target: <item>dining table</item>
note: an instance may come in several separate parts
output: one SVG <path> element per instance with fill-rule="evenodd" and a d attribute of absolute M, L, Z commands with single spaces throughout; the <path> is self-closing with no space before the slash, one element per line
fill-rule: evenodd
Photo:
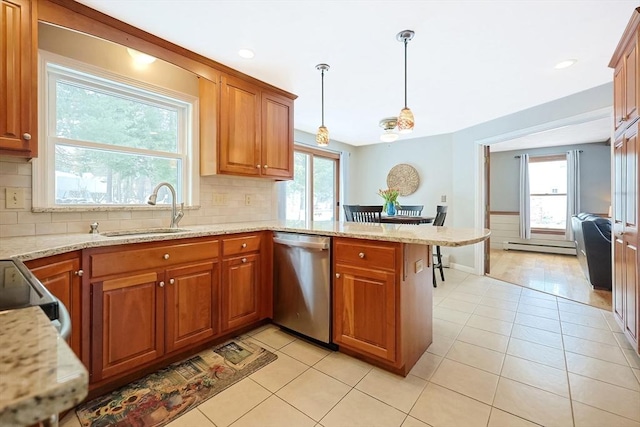
<path fill-rule="evenodd" d="M 433 223 L 434 217 L 411 216 L 405 215 L 396 215 L 390 216 L 382 215 L 380 222 L 383 223 L 406 224 L 422 224 Z"/>

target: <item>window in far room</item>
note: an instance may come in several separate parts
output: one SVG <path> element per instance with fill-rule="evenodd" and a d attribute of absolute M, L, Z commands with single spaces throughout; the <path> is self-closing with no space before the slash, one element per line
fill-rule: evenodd
<path fill-rule="evenodd" d="M 339 198 L 338 192 L 339 154 L 327 152 L 309 147 L 296 146 L 294 154 L 294 180 L 286 182 L 286 220 L 316 221 L 337 221 L 339 217 L 337 202 Z"/>
<path fill-rule="evenodd" d="M 529 163 L 530 203 L 530 225 L 533 232 L 553 232 L 564 233 L 566 226 L 567 196 L 567 161 L 564 155 L 531 157 Z"/>

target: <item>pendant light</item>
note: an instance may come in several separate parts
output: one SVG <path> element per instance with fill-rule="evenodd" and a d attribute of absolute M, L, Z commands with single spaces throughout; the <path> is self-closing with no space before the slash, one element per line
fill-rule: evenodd
<path fill-rule="evenodd" d="M 383 128 L 385 132 L 379 137 L 382 142 L 393 142 L 397 140 L 399 135 L 393 131 L 397 125 L 397 117 L 388 117 L 383 119 L 379 121 L 379 126 Z"/>
<path fill-rule="evenodd" d="M 327 129 L 324 124 L 324 73 L 329 70 L 330 66 L 326 64 L 316 64 L 316 69 L 321 71 L 322 105 L 322 121 L 321 125 L 318 129 L 316 136 L 316 141 L 319 146 L 325 146 L 325 147 L 329 145 L 329 133 Z"/>
<path fill-rule="evenodd" d="M 405 30 L 397 33 L 397 40 L 404 43 L 404 107 L 401 111 L 398 117 L 398 127 L 399 133 L 404 134 L 412 132 L 414 125 L 414 115 L 408 107 L 407 104 L 407 44 L 414 36 L 414 31 L 410 30 Z"/>

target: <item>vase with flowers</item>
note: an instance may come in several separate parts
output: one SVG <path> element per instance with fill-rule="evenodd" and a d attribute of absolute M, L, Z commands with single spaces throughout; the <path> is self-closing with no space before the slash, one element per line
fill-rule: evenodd
<path fill-rule="evenodd" d="M 388 216 L 394 216 L 396 213 L 396 209 L 400 207 L 400 205 L 397 200 L 399 193 L 399 189 L 395 188 L 389 188 L 385 190 L 379 189 L 378 193 L 384 200 L 383 210 L 386 211 Z"/>

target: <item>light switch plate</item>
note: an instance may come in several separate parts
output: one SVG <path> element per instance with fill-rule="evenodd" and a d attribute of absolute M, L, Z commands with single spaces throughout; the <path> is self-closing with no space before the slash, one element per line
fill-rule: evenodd
<path fill-rule="evenodd" d="M 223 206 L 227 204 L 227 197 L 225 193 L 214 193 L 213 196 L 213 202 L 212 202 L 214 206 Z"/>
<path fill-rule="evenodd" d="M 21 209 L 25 207 L 24 190 L 23 188 L 10 188 L 6 187 L 6 209 Z"/>
<path fill-rule="evenodd" d="M 447 201 L 447 196 L 445 195 L 441 195 L 441 202 L 443 202 L 443 203 Z"/>
<path fill-rule="evenodd" d="M 424 270 L 424 264 L 422 259 L 420 259 L 415 262 L 415 272 L 416 274 Z"/>

